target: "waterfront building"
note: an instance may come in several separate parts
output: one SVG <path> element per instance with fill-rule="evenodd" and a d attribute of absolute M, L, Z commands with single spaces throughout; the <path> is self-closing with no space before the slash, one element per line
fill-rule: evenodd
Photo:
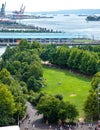
<path fill-rule="evenodd" d="M 84 38 L 87 36 L 85 35 L 80 35 L 80 37 L 75 33 L 76 34 L 62 33 L 13 33 L 15 32 L 11 33 L 5 32 L 6 33 L 0 32 L 0 44 L 11 44 L 13 45 L 18 44 L 21 39 L 26 39 L 30 42 L 32 43 L 33 41 L 37 41 L 41 43 L 45 43 L 48 44 L 46 43 L 50 44 L 48 43 L 61 44 L 66 43 L 70 40 L 68 39 L 79 38 Z"/>

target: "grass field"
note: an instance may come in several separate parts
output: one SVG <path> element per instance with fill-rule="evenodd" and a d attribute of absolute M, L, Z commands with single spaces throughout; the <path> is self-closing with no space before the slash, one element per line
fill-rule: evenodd
<path fill-rule="evenodd" d="M 63 97 L 64 101 L 69 101 L 77 106 L 78 109 L 80 114 L 80 117 L 83 117 L 84 113 L 83 115 L 83 104 L 88 94 L 89 88 L 90 90 L 91 83 L 91 79 L 87 78 L 84 76 L 70 72 L 69 72 L 66 70 L 55 68 L 47 67 L 45 67 L 43 68 L 45 81 L 47 85 L 47 86 L 42 88 L 41 91 L 44 92 L 54 95 L 57 94 L 61 94 Z"/>

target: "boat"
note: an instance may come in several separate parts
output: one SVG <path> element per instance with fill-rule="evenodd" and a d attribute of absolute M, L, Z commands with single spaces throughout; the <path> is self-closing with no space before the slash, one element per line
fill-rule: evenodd
<path fill-rule="evenodd" d="M 80 14 L 77 16 L 83 16 L 81 17 L 86 16 L 88 15 L 85 14 Z"/>
<path fill-rule="evenodd" d="M 65 14 L 64 16 L 71 16 L 69 14 Z"/>
<path fill-rule="evenodd" d="M 100 21 L 100 16 L 93 15 L 92 17 L 91 15 L 86 17 L 86 21 Z"/>

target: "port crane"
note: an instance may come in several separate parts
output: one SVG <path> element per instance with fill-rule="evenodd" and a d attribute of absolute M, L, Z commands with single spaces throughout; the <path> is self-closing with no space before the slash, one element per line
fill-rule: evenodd
<path fill-rule="evenodd" d="M 20 15 L 24 14 L 25 6 L 22 5 L 24 4 L 22 4 L 19 11 L 13 11 L 13 15 Z"/>
<path fill-rule="evenodd" d="M 0 17 L 3 17 L 1 18 L 5 17 L 5 12 L 6 2 L 4 3 L 2 3 L 2 5 L 0 13 Z"/>

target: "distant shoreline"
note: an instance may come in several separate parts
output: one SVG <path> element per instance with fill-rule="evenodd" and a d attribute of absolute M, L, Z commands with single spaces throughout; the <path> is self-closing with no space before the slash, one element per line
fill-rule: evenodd
<path fill-rule="evenodd" d="M 35 26 L 22 24 L 12 20 L 10 21 L 2 20 L 4 21 L 0 21 L 0 32 L 5 32 L 3 33 L 10 32 L 16 32 L 20 33 L 18 32 L 22 33 L 20 32 L 24 33 L 22 32 L 31 33 L 61 33 L 61 31 L 54 31 L 53 29 L 49 29 L 36 26 L 35 28 Z"/>

